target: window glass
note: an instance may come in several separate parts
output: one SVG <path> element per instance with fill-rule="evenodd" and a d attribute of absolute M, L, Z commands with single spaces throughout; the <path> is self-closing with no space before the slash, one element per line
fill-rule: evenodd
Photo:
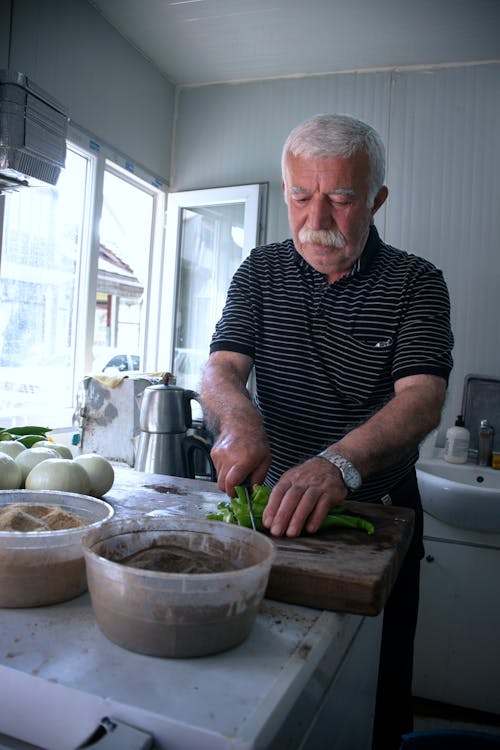
<path fill-rule="evenodd" d="M 175 322 L 174 359 L 174 372 L 179 384 L 197 391 L 203 365 L 206 361 L 209 344 L 214 327 L 221 314 L 230 280 L 241 262 L 243 253 L 243 234 L 245 203 L 200 206 L 182 209 L 180 262 Z"/>
<path fill-rule="evenodd" d="M 147 285 L 151 246 L 154 197 L 151 193 L 143 190 L 138 182 L 132 183 L 129 177 L 107 169 L 104 174 L 102 215 L 100 225 L 99 252 L 94 340 L 94 371 L 110 374 L 141 368 L 140 353 L 142 349 L 142 330 L 144 295 Z"/>
<path fill-rule="evenodd" d="M 28 423 L 54 427 L 69 423 L 74 397 L 74 359 L 76 340 L 79 276 L 85 220 L 87 179 L 90 162 L 87 156 L 69 147 L 67 151 L 66 165 L 56 186 L 25 188 L 6 195 L 0 269 L 0 398 L 2 405 L 0 423 L 2 427 Z"/>
<path fill-rule="evenodd" d="M 113 152 L 116 162 L 109 159 L 111 149 L 72 129 L 72 143 L 67 143 L 66 165 L 56 186 L 26 187 L 0 197 L 4 220 L 0 224 L 0 427 L 36 424 L 59 430 L 73 430 L 78 421 L 77 392 L 83 378 L 90 374 L 117 374 L 149 367 L 149 372 L 156 369 L 159 317 L 157 309 L 161 295 L 161 273 L 165 195 L 160 182 L 132 164 Z M 152 286 L 150 277 L 158 280 Z"/>
<path fill-rule="evenodd" d="M 197 391 L 203 366 L 208 358 L 210 343 L 214 328 L 222 312 L 231 278 L 242 261 L 256 245 L 263 243 L 267 197 L 267 185 L 263 183 L 169 193 L 166 229 L 165 261 L 162 282 L 162 319 L 168 322 L 170 309 L 173 303 L 175 313 L 171 326 L 165 326 L 160 352 L 176 377 L 179 386 Z"/>

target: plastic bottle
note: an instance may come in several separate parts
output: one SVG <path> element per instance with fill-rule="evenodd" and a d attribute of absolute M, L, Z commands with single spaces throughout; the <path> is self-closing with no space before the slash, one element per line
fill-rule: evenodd
<path fill-rule="evenodd" d="M 478 464 L 481 466 L 489 466 L 491 463 L 491 459 L 493 444 L 494 429 L 489 423 L 487 419 L 481 420 L 478 438 Z"/>
<path fill-rule="evenodd" d="M 470 440 L 470 432 L 464 425 L 464 421 L 462 415 L 458 415 L 456 419 L 455 426 L 451 427 L 447 430 L 443 457 L 447 462 L 457 464 L 466 463 L 468 458 L 468 452 Z"/>

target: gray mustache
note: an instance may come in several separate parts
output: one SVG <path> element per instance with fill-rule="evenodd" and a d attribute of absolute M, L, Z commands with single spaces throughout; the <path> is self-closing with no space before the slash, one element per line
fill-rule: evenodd
<path fill-rule="evenodd" d="M 314 230 L 304 227 L 299 232 L 298 236 L 301 243 L 306 244 L 308 243 L 319 244 L 340 249 L 345 248 L 346 242 L 344 235 L 339 231 L 334 229 L 326 230 Z"/>

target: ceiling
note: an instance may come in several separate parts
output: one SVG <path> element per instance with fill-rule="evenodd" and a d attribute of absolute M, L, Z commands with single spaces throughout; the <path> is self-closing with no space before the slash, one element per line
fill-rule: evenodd
<path fill-rule="evenodd" d="M 500 59 L 500 0 L 88 0 L 98 11 L 173 84 L 190 85 L 338 72 L 340 71 Z"/>
<path fill-rule="evenodd" d="M 191 85 L 339 72 L 364 69 L 473 62 L 500 59 L 500 0 L 87 0 L 173 84 Z"/>

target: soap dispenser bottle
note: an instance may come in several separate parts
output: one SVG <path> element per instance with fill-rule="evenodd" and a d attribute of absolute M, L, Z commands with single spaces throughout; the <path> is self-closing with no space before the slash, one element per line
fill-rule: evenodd
<path fill-rule="evenodd" d="M 455 426 L 451 427 L 447 430 L 443 457 L 447 462 L 457 464 L 462 464 L 467 462 L 470 439 L 470 432 L 464 425 L 463 415 L 458 415 L 455 422 Z"/>
<path fill-rule="evenodd" d="M 481 420 L 478 438 L 478 464 L 481 466 L 489 466 L 491 463 L 493 444 L 494 429 L 489 423 L 487 419 Z"/>

